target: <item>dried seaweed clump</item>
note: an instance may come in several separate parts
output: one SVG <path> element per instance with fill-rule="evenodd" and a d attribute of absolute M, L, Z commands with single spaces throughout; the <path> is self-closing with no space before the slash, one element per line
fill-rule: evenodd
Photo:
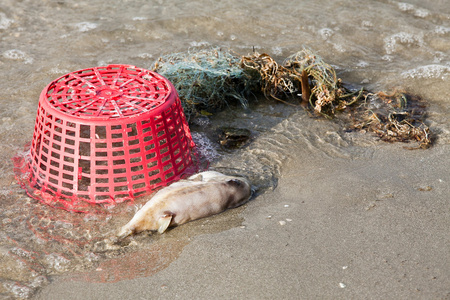
<path fill-rule="evenodd" d="M 240 58 L 234 55 L 229 51 L 216 48 L 211 49 L 199 50 L 171 54 L 160 57 L 154 64 L 152 69 L 165 77 L 173 83 L 180 97 L 184 111 L 188 120 L 192 117 L 198 115 L 201 111 L 211 112 L 226 105 L 231 102 L 237 102 L 246 108 L 247 104 L 247 97 L 251 92 L 255 84 L 254 79 L 239 66 Z"/>
<path fill-rule="evenodd" d="M 395 92 L 390 95 L 380 92 L 374 94 L 363 90 L 351 91 L 345 88 L 332 66 L 326 63 L 309 49 L 304 49 L 287 58 L 281 66 L 267 54 L 254 53 L 251 55 L 242 57 L 241 66 L 249 72 L 256 72 L 260 79 L 260 87 L 265 96 L 271 98 L 285 102 L 284 99 L 301 97 L 301 102 L 305 107 L 309 104 L 315 113 L 330 118 L 335 117 L 337 112 L 345 110 L 350 113 L 349 123 L 351 128 L 358 130 L 365 130 L 376 133 L 382 140 L 392 142 L 404 142 L 417 141 L 420 148 L 426 148 L 431 145 L 430 132 L 429 128 L 424 124 L 426 109 L 424 102 L 416 97 L 409 96 L 403 92 Z"/>
<path fill-rule="evenodd" d="M 255 52 L 251 55 L 242 57 L 241 62 L 241 67 L 247 71 L 251 76 L 257 78 L 260 84 L 260 89 L 267 98 L 273 98 L 280 101 L 285 102 L 282 98 L 286 98 L 286 96 L 292 95 L 300 90 L 301 80 L 301 74 L 286 68 L 280 65 L 271 57 L 265 53 L 261 54 Z"/>
<path fill-rule="evenodd" d="M 302 78 L 303 81 L 307 82 L 310 89 L 308 100 L 309 103 L 316 113 L 329 117 L 333 117 L 337 110 L 343 110 L 348 106 L 353 104 L 361 97 L 361 92 L 352 93 L 343 87 L 341 79 L 337 77 L 336 73 L 333 67 L 325 62 L 322 58 L 308 49 L 305 48 L 289 57 L 284 61 L 284 66 L 292 71 L 306 75 L 308 78 Z M 302 83 L 302 88 L 306 85 Z"/>
<path fill-rule="evenodd" d="M 381 92 L 373 93 L 362 90 L 350 91 L 343 86 L 333 67 L 310 50 L 305 48 L 289 57 L 280 65 L 268 54 L 260 54 L 256 52 L 240 58 L 229 51 L 214 48 L 167 55 L 162 57 L 154 64 L 153 69 L 167 78 L 174 84 L 180 96 L 185 113 L 188 118 L 205 111 L 210 112 L 224 106 L 231 101 L 237 101 L 243 105 L 247 106 L 247 97 L 253 92 L 259 90 L 268 98 L 272 98 L 292 105 L 292 99 L 313 110 L 316 114 L 330 118 L 334 118 L 339 110 L 349 112 L 349 127 L 358 130 L 365 130 L 376 133 L 382 140 L 393 142 L 401 142 L 418 141 L 420 149 L 431 146 L 430 129 L 424 124 L 426 108 L 423 101 L 402 92 L 396 92 L 390 95 Z"/>
<path fill-rule="evenodd" d="M 407 142 L 416 141 L 419 148 L 425 149 L 430 147 L 432 143 L 431 133 L 428 127 L 423 122 L 426 116 L 426 105 L 424 101 L 418 97 L 409 95 L 402 91 L 396 91 L 391 94 L 387 94 L 383 92 L 373 93 L 364 92 L 364 100 L 352 110 L 353 128 L 360 130 L 367 130 L 375 133 L 383 140 L 389 142 Z"/>
<path fill-rule="evenodd" d="M 341 81 L 337 76 L 333 67 L 323 61 L 323 59 L 308 49 L 304 49 L 287 58 L 281 66 L 272 58 L 267 53 L 260 54 L 256 52 L 251 55 L 242 57 L 241 66 L 249 72 L 254 71 L 259 73 L 261 84 L 261 89 L 266 97 L 271 97 L 278 100 L 283 101 L 288 98 L 296 98 L 301 97 L 302 104 L 306 106 L 309 103 L 316 113 L 332 118 L 337 110 L 343 109 L 347 106 L 353 104 L 356 100 L 355 95 L 345 90 L 342 86 Z"/>
<path fill-rule="evenodd" d="M 306 49 L 303 50 L 296 53 L 287 58 L 284 62 L 284 65 L 288 68 L 298 73 L 305 73 L 308 77 L 308 81 L 312 87 L 311 91 L 311 95 L 308 100 L 309 102 L 316 112 L 321 113 L 324 111 L 327 106 L 333 107 L 333 102 L 335 102 L 337 93 L 338 93 L 340 81 L 337 77 L 333 68 L 317 55 Z M 330 113 L 334 113 L 333 109 Z"/>

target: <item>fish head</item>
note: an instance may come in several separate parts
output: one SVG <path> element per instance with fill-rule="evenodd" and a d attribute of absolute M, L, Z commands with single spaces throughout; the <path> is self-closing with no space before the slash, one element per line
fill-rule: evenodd
<path fill-rule="evenodd" d="M 229 177 L 223 182 L 229 190 L 228 208 L 232 208 L 237 207 L 245 203 L 250 199 L 252 192 L 251 186 L 248 180 L 242 177 Z"/>
<path fill-rule="evenodd" d="M 119 241 L 133 234 L 134 233 L 132 229 L 128 226 L 123 226 L 119 231 L 117 235 L 117 238 Z"/>
<path fill-rule="evenodd" d="M 155 230 L 158 228 L 153 224 L 156 222 L 152 216 L 151 215 L 143 214 L 136 214 L 132 219 L 132 220 L 122 227 L 119 231 L 117 235 L 117 237 L 120 241 L 128 236 L 136 234 L 146 230 Z"/>

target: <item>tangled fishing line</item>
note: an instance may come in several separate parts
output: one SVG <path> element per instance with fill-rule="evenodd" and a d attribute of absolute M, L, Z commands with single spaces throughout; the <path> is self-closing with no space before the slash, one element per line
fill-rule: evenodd
<path fill-rule="evenodd" d="M 239 103 L 246 108 L 250 99 L 260 92 L 266 97 L 292 105 L 301 105 L 318 115 L 331 119 L 340 111 L 348 111 L 351 116 L 349 120 L 351 129 L 374 132 L 383 140 L 391 142 L 417 142 L 420 148 L 427 148 L 431 146 L 431 131 L 424 123 L 426 108 L 425 102 L 400 90 L 390 94 L 382 92 L 372 93 L 363 89 L 354 91 L 346 88 L 336 74 L 334 68 L 311 50 L 305 48 L 287 58 L 282 64 L 277 63 L 269 54 L 253 52 L 249 55 L 240 57 L 231 51 L 218 48 L 213 48 L 166 55 L 159 58 L 154 64 L 152 69 L 169 79 L 174 85 L 179 94 L 187 119 L 203 114 L 209 114 L 231 103 Z"/>

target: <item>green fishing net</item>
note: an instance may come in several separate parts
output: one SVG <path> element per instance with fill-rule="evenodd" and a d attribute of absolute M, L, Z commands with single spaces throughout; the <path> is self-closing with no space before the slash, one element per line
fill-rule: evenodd
<path fill-rule="evenodd" d="M 196 50 L 180 53 L 169 54 L 161 57 L 153 64 L 152 69 L 165 77 L 173 83 L 180 97 L 184 111 L 188 120 L 193 117 L 199 114 L 208 114 L 231 103 L 239 103 L 245 107 L 248 105 L 248 99 L 258 82 L 240 67 L 240 57 L 235 55 L 230 51 L 217 48 Z"/>
<path fill-rule="evenodd" d="M 246 108 L 253 93 L 262 92 L 266 97 L 293 105 L 301 104 L 308 110 L 331 119 L 340 111 L 347 111 L 350 116 L 347 121 L 355 130 L 368 130 L 377 134 L 381 139 L 392 142 L 397 141 L 405 142 L 412 141 L 418 142 L 421 149 L 431 146 L 431 132 L 424 123 L 426 114 L 426 105 L 419 99 L 402 92 L 389 95 L 382 92 L 372 93 L 362 90 L 349 90 L 343 86 L 334 69 L 311 50 L 305 48 L 286 59 L 283 64 L 279 64 L 268 54 L 254 52 L 247 56 L 239 56 L 230 51 L 218 48 L 197 49 L 186 52 L 169 54 L 161 57 L 154 63 L 152 69 L 165 77 L 173 83 L 179 95 L 186 116 L 188 120 L 201 114 L 208 115 L 231 103 L 239 103 Z M 374 101 L 385 110 L 378 112 L 373 112 Z"/>

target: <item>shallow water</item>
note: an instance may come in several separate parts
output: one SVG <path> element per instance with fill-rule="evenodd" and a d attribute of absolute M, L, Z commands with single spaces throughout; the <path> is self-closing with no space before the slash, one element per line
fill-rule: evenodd
<path fill-rule="evenodd" d="M 134 213 L 135 206 L 124 206 L 125 213 L 95 216 L 71 214 L 44 206 L 29 198 L 14 180 L 11 158 L 31 141 L 40 91 L 52 80 L 71 71 L 113 63 L 129 64 L 147 68 L 161 55 L 200 47 L 217 46 L 231 49 L 243 55 L 255 50 L 273 55 L 280 61 L 306 46 L 316 51 L 337 70 L 338 74 L 346 83 L 376 91 L 401 87 L 426 99 L 429 103 L 428 125 L 437 135 L 436 146 L 449 143 L 450 123 L 450 7 L 446 0 L 423 3 L 417 0 L 400 1 L 328 1 L 277 2 L 273 1 L 163 1 L 52 1 L 22 1 L 4 0 L 0 5 L 0 140 L 0 217 L 0 296 L 28 298 L 49 281 L 49 276 L 84 270 L 93 271 L 88 280 L 111 281 L 137 276 L 148 276 L 170 264 L 193 236 L 240 226 L 239 208 L 221 215 L 185 225 L 167 233 L 163 237 L 143 235 L 134 239 L 130 245 L 116 248 L 104 241 Z M 251 104 L 249 108 L 232 107 L 220 113 L 194 121 L 191 127 L 200 152 L 209 158 L 211 169 L 249 176 L 259 193 L 267 192 L 276 187 L 281 168 L 293 156 L 317 157 L 322 155 L 346 159 L 363 158 L 371 155 L 372 148 L 384 145 L 373 136 L 344 131 L 338 121 L 333 122 L 312 118 L 301 109 L 261 99 Z M 215 139 L 214 130 L 223 125 L 248 128 L 252 133 L 252 139 L 244 148 L 232 151 L 221 149 Z M 152 252 L 147 261 L 157 262 L 145 271 L 138 264 L 129 270 L 134 261 L 141 260 L 143 251 Z M 105 275 L 113 261 L 120 261 L 122 266 L 113 277 Z"/>

